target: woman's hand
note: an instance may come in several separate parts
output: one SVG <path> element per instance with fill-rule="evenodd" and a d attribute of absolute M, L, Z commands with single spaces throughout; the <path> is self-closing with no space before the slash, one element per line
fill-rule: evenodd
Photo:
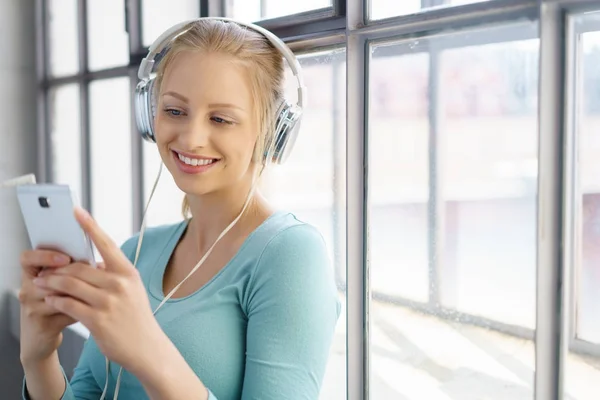
<path fill-rule="evenodd" d="M 163 333 L 153 315 L 145 288 L 137 270 L 123 253 L 101 229 L 86 211 L 77 208 L 75 215 L 78 221 L 96 246 L 104 261 L 100 268 L 96 269 L 86 264 L 75 263 L 62 268 L 50 271 L 35 279 L 34 283 L 40 288 L 57 292 L 61 294 L 47 296 L 46 301 L 50 307 L 79 321 L 89 329 L 101 351 L 108 359 L 117 363 L 132 372 L 141 367 L 145 354 L 152 351 L 152 346 L 163 340 Z"/>
<path fill-rule="evenodd" d="M 33 366 L 50 358 L 60 345 L 62 340 L 62 330 L 69 325 L 76 322 L 73 318 L 59 311 L 44 301 L 44 297 L 55 294 L 48 290 L 35 285 L 33 281 L 43 269 L 49 269 L 56 270 L 64 267 L 71 262 L 69 257 L 61 253 L 44 250 L 29 250 L 22 253 L 20 259 L 22 270 L 22 283 L 19 293 L 19 300 L 21 304 L 20 313 L 21 332 L 20 343 L 21 361 L 25 368 Z"/>

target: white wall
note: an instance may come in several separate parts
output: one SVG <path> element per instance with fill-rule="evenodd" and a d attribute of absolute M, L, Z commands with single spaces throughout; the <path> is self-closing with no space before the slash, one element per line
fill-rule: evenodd
<path fill-rule="evenodd" d="M 36 171 L 36 101 L 34 0 L 0 0 L 0 181 L 22 174 Z M 19 286 L 20 278 L 19 263 L 19 253 L 29 245 L 13 190 L 0 190 L 0 388 L 2 388 L 2 398 L 11 399 L 20 399 L 20 389 L 23 376 L 19 358 L 19 344 L 8 331 L 8 290 Z"/>

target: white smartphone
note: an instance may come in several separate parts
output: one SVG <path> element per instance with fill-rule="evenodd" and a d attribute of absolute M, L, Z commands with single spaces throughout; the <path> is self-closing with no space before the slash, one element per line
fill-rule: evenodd
<path fill-rule="evenodd" d="M 47 184 L 20 185 L 16 187 L 18 200 L 32 247 L 36 249 L 54 250 L 69 255 L 74 261 L 87 263 L 96 268 L 93 250 L 91 242 L 75 218 L 74 213 L 74 206 L 77 202 L 68 185 Z"/>

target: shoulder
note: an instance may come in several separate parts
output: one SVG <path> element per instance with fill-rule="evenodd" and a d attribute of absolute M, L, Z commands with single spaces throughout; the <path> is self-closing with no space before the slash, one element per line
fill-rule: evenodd
<path fill-rule="evenodd" d="M 177 234 L 180 230 L 184 228 L 187 222 L 185 221 L 175 223 L 162 225 L 154 227 L 149 227 L 144 230 L 142 240 L 143 244 L 141 252 L 146 253 L 160 248 Z M 131 260 L 134 258 L 141 232 L 138 232 L 122 243 L 120 247 L 124 254 Z"/>
<path fill-rule="evenodd" d="M 272 301 L 283 303 L 296 301 L 302 303 L 308 298 L 324 301 L 334 301 L 336 294 L 336 288 L 333 271 L 333 267 L 325 240 L 317 228 L 310 224 L 301 221 L 292 214 L 284 214 L 273 228 L 264 244 L 256 262 L 251 279 L 250 289 L 254 300 L 270 303 Z"/>
<path fill-rule="evenodd" d="M 266 233 L 257 263 L 257 268 L 264 269 L 272 264 L 283 266 L 283 268 L 292 267 L 299 262 L 314 265 L 315 261 L 318 267 L 326 267 L 330 262 L 326 243 L 322 235 L 318 229 L 312 225 L 297 218 L 294 214 L 288 213 L 282 213 L 282 215 L 275 221 Z"/>

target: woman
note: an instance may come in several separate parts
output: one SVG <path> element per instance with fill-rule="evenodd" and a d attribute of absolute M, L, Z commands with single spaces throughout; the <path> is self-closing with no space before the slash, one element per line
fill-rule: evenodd
<path fill-rule="evenodd" d="M 265 199 L 252 190 L 256 177 L 263 170 L 265 146 L 273 136 L 276 112 L 282 100 L 284 73 L 281 53 L 261 34 L 232 22 L 201 18 L 174 41 L 158 67 L 154 90 L 156 97 L 154 124 L 155 139 L 163 162 L 185 195 L 183 223 L 147 229 L 137 258 L 137 235 L 117 248 L 86 211 L 76 209 L 76 218 L 98 248 L 105 263 L 98 269 L 72 262 L 55 252 L 35 250 L 22 253 L 23 281 L 20 297 L 22 305 L 21 359 L 25 372 L 24 399 L 84 399 L 113 398 L 117 385 L 119 399 L 317 399 L 340 309 L 324 240 L 316 230 L 288 213 L 274 211 Z M 62 329 L 75 321 L 81 321 L 91 332 L 71 381 L 67 382 L 56 355 Z M 238 216 L 239 220 L 211 250 L 222 230 Z M 204 264 L 178 287 L 208 251 Z M 116 381 L 121 366 L 124 372 L 119 386 Z M 175 288 L 175 294 L 165 302 L 165 295 Z M 111 361 L 107 375 L 105 357 Z"/>

